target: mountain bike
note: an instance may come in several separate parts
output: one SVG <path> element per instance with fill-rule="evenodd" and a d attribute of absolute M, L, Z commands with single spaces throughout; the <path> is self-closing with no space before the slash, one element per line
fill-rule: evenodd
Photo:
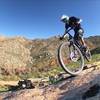
<path fill-rule="evenodd" d="M 92 59 L 91 54 L 89 49 L 88 47 L 86 51 L 84 50 L 84 46 L 78 41 L 74 39 L 74 37 L 68 32 L 72 29 L 70 29 L 65 33 L 68 34 L 68 38 L 67 41 L 65 41 L 59 46 L 58 51 L 58 60 L 61 66 L 64 70 L 66 72 L 74 76 L 80 74 L 84 67 L 84 62 L 86 58 L 87 61 L 91 61 L 91 57 Z"/>

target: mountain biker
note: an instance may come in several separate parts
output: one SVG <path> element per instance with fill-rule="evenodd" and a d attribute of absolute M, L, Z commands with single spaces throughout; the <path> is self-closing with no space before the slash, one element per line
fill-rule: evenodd
<path fill-rule="evenodd" d="M 74 35 L 74 39 L 80 41 L 81 43 L 84 47 L 86 50 L 87 47 L 83 38 L 83 34 L 84 32 L 83 28 L 82 28 L 80 23 L 83 21 L 79 18 L 72 16 L 71 17 L 64 15 L 61 16 L 61 20 L 65 25 L 65 31 L 63 36 L 59 38 L 62 39 L 63 39 L 67 33 L 66 32 L 69 28 L 73 29 L 75 34 Z"/>

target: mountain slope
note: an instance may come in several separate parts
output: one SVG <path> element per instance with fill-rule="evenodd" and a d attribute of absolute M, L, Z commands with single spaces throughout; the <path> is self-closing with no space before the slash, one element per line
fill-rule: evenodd
<path fill-rule="evenodd" d="M 95 47 L 100 47 L 100 36 L 91 36 L 87 38 L 88 41 L 92 43 Z"/>
<path fill-rule="evenodd" d="M 59 45 L 64 41 L 60 41 L 58 36 L 56 37 L 52 37 L 48 39 L 41 39 L 29 40 L 22 37 L 8 38 L 1 38 L 0 45 L 0 71 L 1 79 L 6 79 L 6 78 L 2 76 L 6 76 L 8 79 L 8 77 L 15 76 L 13 79 L 17 79 L 25 77 L 32 77 L 30 76 L 37 77 L 42 77 L 43 74 L 43 78 L 45 75 L 49 75 L 50 70 L 52 74 L 53 70 L 54 69 L 55 69 L 54 73 L 56 73 L 58 71 L 56 70 L 58 65 L 57 56 L 57 52 Z M 93 36 L 95 37 L 90 37 L 86 39 L 87 43 L 88 44 L 90 48 L 94 49 L 99 46 L 100 44 L 100 36 Z M 94 52 L 96 50 L 92 51 Z"/>

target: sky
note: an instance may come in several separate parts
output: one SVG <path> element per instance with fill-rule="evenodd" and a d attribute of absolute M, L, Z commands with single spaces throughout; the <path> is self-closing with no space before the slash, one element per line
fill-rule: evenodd
<path fill-rule="evenodd" d="M 100 0 L 0 0 L 0 35 L 2 36 L 6 36 L 10 37 L 19 36 L 25 37 L 29 39 L 42 38 L 47 38 L 58 35 L 62 35 L 64 31 L 64 24 L 60 21 L 60 17 L 64 14 L 68 16 L 75 16 L 82 19 L 83 21 L 81 24 L 84 29 L 85 33 L 84 32 L 84 37 L 92 36 L 96 35 L 100 35 Z"/>

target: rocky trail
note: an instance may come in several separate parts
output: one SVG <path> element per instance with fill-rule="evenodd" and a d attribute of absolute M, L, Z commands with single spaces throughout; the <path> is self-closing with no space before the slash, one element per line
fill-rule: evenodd
<path fill-rule="evenodd" d="M 85 70 L 83 70 L 81 74 L 75 77 L 72 77 L 66 74 L 63 76 L 65 76 L 62 80 L 55 84 L 48 85 L 43 87 L 36 87 L 32 89 L 24 89 L 13 91 L 4 92 L 0 93 L 0 100 L 100 100 L 100 62 L 96 62 L 92 64 L 88 64 Z"/>

